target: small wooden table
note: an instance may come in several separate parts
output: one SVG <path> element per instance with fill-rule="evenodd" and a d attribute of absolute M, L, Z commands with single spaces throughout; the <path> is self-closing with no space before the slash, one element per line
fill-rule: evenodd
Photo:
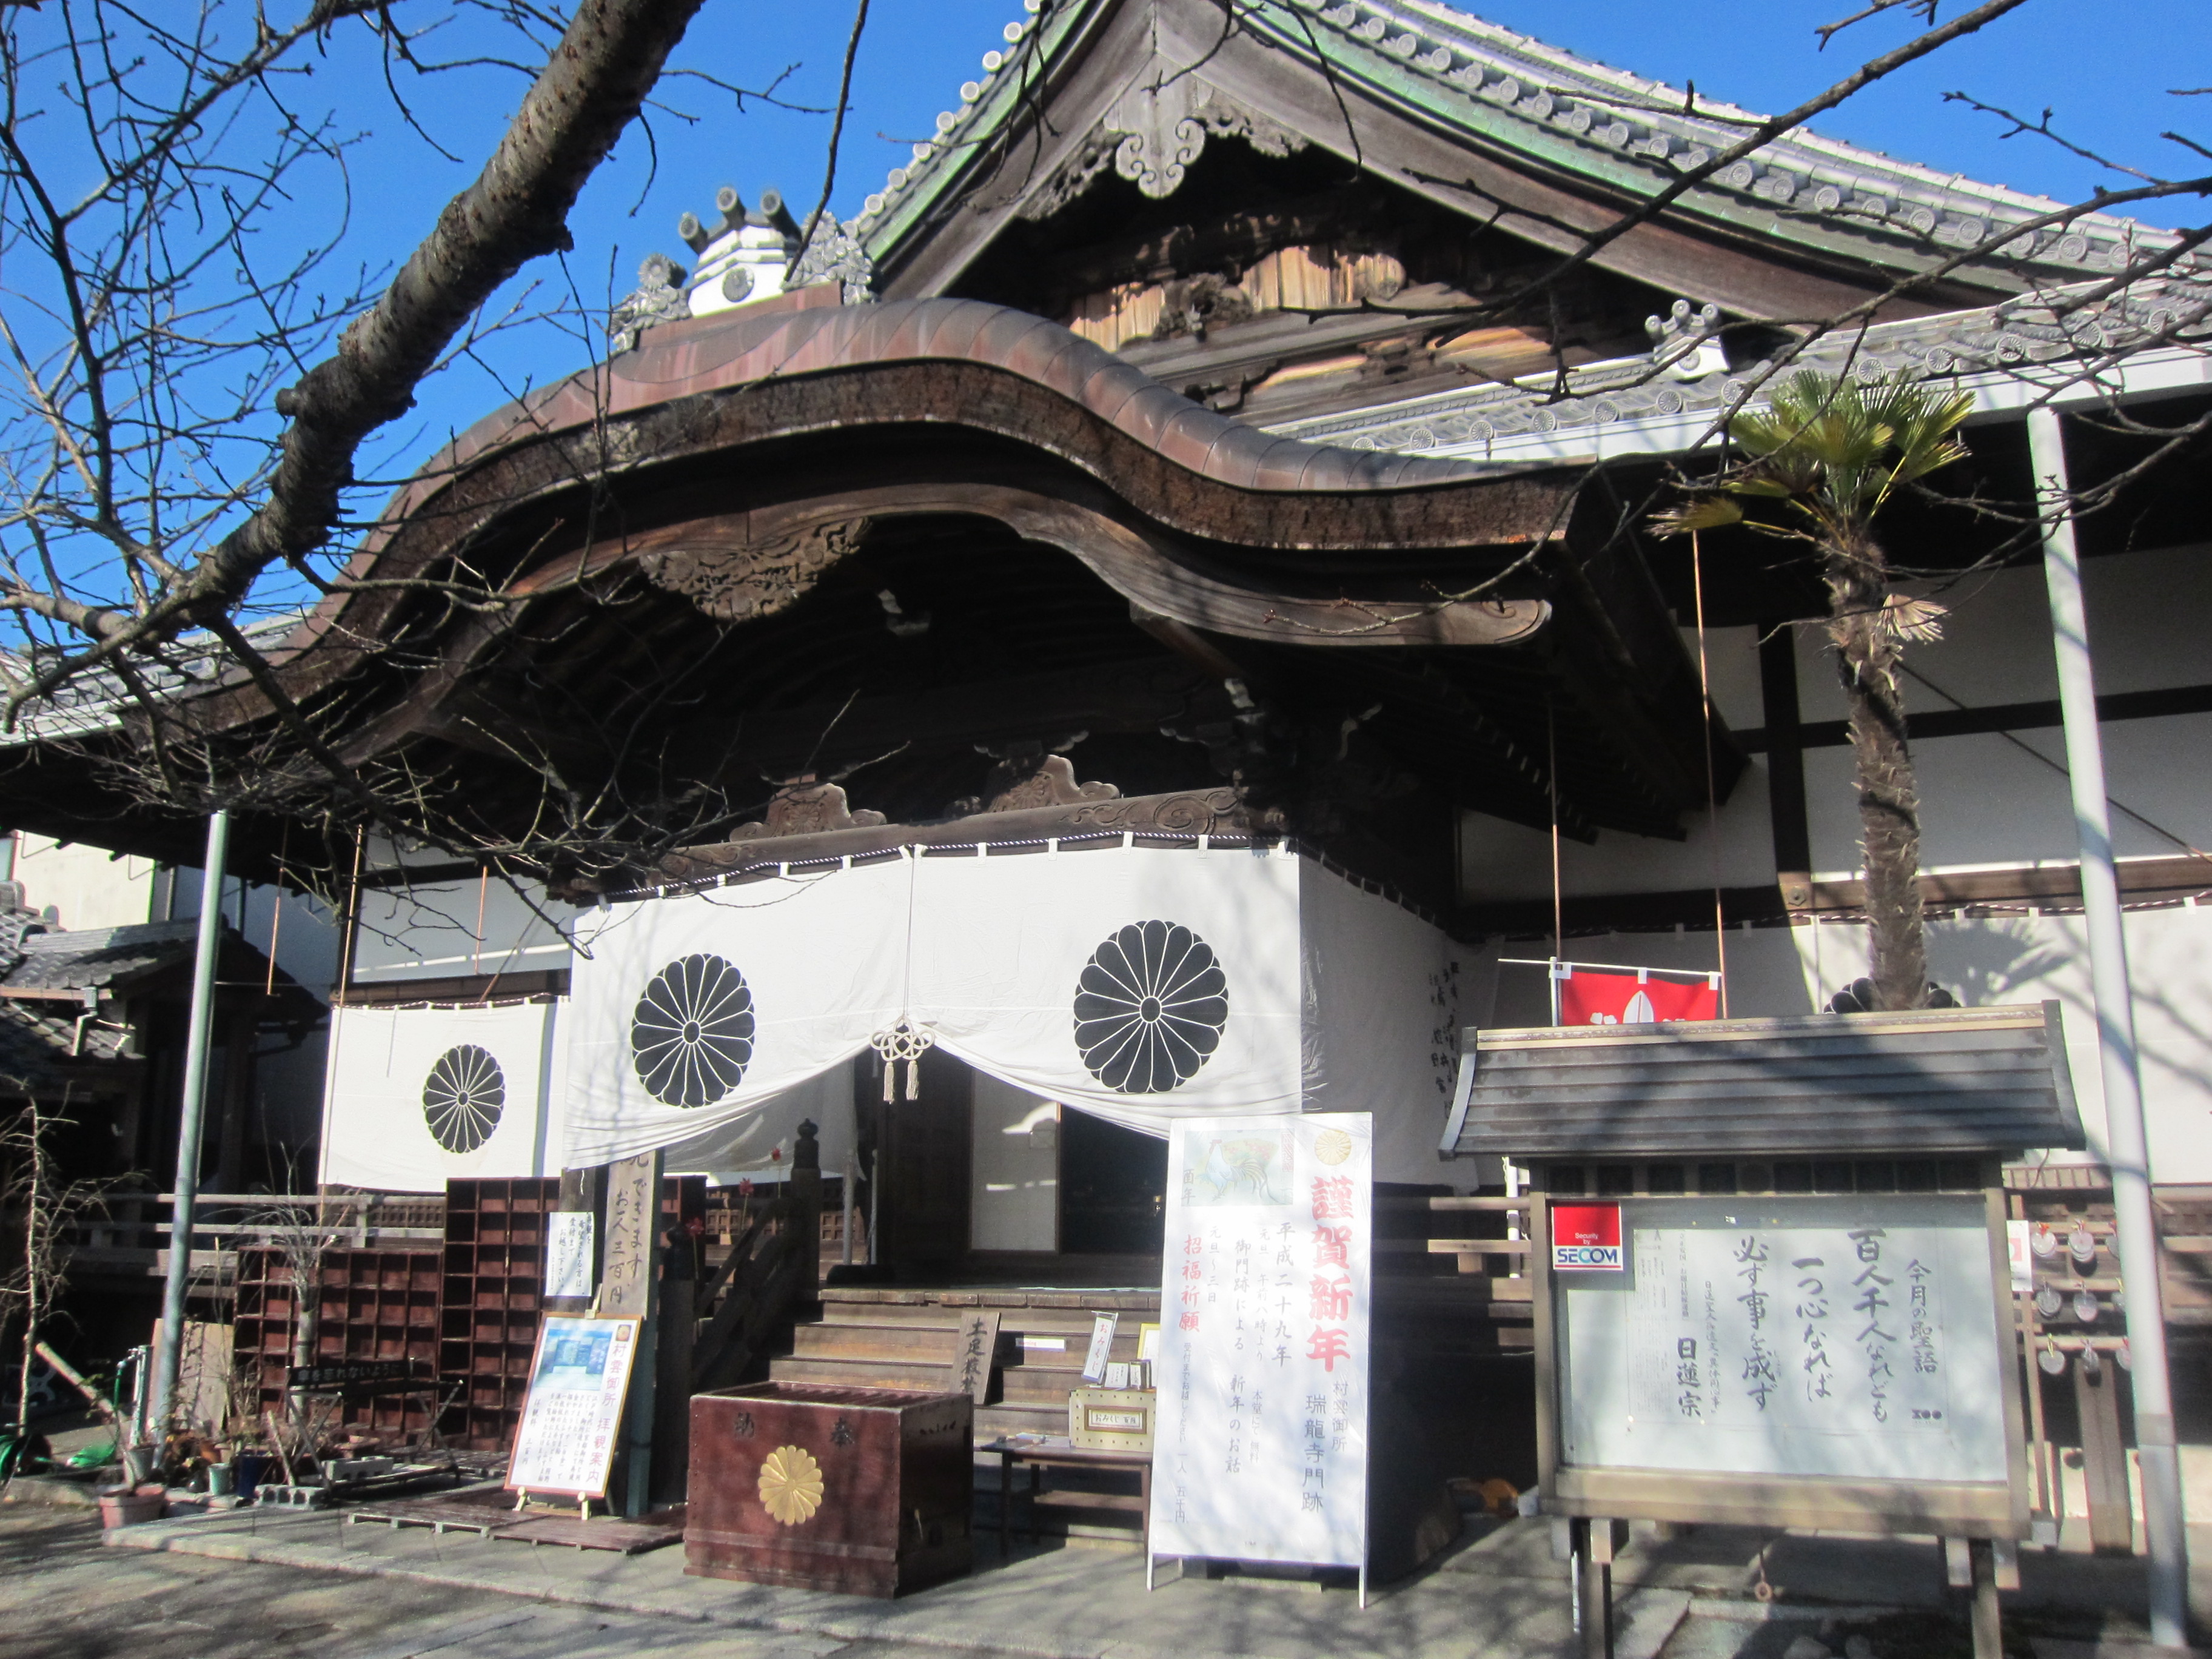
<path fill-rule="evenodd" d="M 1137 1474 L 1139 1487 L 1137 1493 L 1045 1490 L 1034 1473 L 1028 1497 L 1030 1504 L 1029 1536 L 1033 1543 L 1039 1536 L 1036 1506 L 1045 1504 L 1067 1508 L 1135 1512 L 1140 1516 L 1140 1541 L 1148 1550 L 1152 1460 L 1150 1453 L 1077 1449 L 1063 1436 L 1031 1440 L 998 1439 L 979 1449 L 1000 1455 L 1001 1474 L 999 1532 L 1002 1556 L 1008 1553 L 1015 1467 L 1026 1463 L 1037 1472 L 1055 1468 L 1116 1471 Z"/>

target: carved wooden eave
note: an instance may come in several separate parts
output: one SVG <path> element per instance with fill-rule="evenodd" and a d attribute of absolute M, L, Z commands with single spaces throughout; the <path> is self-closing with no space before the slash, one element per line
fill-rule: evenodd
<path fill-rule="evenodd" d="M 1122 836 L 1188 839 L 1201 836 L 1271 840 L 1285 833 L 1280 814 L 1249 808 L 1227 787 L 1124 798 L 1087 799 L 1038 808 L 996 809 L 930 825 L 876 824 L 685 848 L 650 869 L 629 872 L 631 890 L 700 884 L 749 873 L 772 874 L 781 866 L 804 866 L 884 854 L 902 848 L 1045 848 L 1054 840 L 1079 843 L 1119 842 Z M 591 888 L 577 888 L 572 896 L 586 899 L 601 890 L 623 891 L 625 878 L 618 873 Z"/>
<path fill-rule="evenodd" d="M 1014 218 L 1051 212 L 1109 169 L 1163 195 L 1208 143 L 1249 141 L 1273 153 L 1298 143 L 1316 145 L 1475 222 L 1558 252 L 1735 143 L 1758 117 L 1684 93 L 1589 62 L 1422 0 L 1256 0 L 1237 6 L 1231 31 L 1216 0 L 1070 0 L 1018 24 L 908 165 L 895 170 L 856 222 L 885 295 L 945 293 Z M 2006 232 L 2060 205 L 1799 131 L 1784 136 L 1692 190 L 1660 221 L 1638 228 L 1595 256 L 1601 267 L 1747 318 L 1832 315 L 1895 281 L 1984 246 L 1941 292 L 1897 303 L 1889 314 L 1909 315 L 2096 274 L 2163 234 L 2106 216 L 2084 214 L 2014 241 Z"/>
<path fill-rule="evenodd" d="M 774 303 L 648 331 L 637 349 L 480 422 L 396 498 L 373 543 L 276 654 L 277 682 L 349 764 L 422 766 L 460 785 L 489 839 L 525 830 L 546 774 L 659 799 L 744 798 L 762 780 L 883 766 L 918 732 L 905 784 L 869 772 L 854 800 L 907 824 L 929 822 L 981 780 L 956 763 L 981 744 L 1057 746 L 1111 708 L 1110 743 L 1156 742 L 1175 757 L 1049 773 L 988 785 L 980 799 L 1034 811 L 1026 782 L 1067 813 L 1126 813 L 1124 802 L 1218 774 L 1267 801 L 1340 800 L 1294 757 L 1381 698 L 1402 713 L 1407 756 L 1371 774 L 1415 773 L 1440 794 L 1528 821 L 1546 812 L 1545 720 L 1558 710 L 1565 830 L 1667 834 L 1707 794 L 1697 678 L 1616 504 L 1573 466 L 1504 467 L 1319 447 L 1269 435 L 1194 404 L 1053 322 L 981 301 L 936 299 L 847 307 Z M 901 685 L 874 674 L 899 617 L 877 609 L 872 560 L 908 557 L 991 615 L 999 641 L 1058 627 L 1073 655 L 994 662 L 988 643 L 922 688 L 936 714 L 899 732 Z M 971 706 L 985 689 L 1054 671 L 1178 667 L 1198 689 L 1179 714 L 1133 719 L 1174 689 L 1085 683 L 1023 723 Z M 284 739 L 260 687 L 234 682 L 178 709 L 196 730 L 240 744 Z M 802 805 L 826 814 L 809 835 L 897 836 L 823 792 L 766 809 L 749 848 L 793 842 Z M 711 656 L 724 667 L 684 703 L 650 702 L 651 729 L 602 726 L 596 712 Z M 682 639 L 677 655 L 643 644 L 623 662 L 571 654 L 571 634 L 601 626 L 628 639 Z M 471 611 L 449 605 L 437 580 L 459 567 L 508 601 Z M 817 754 L 850 690 L 871 746 Z M 1012 585 L 979 588 L 960 543 L 994 547 Z M 99 812 L 129 817 L 91 787 L 62 834 Z M 798 680 L 749 679 L 765 658 L 799 662 Z M 1024 596 L 1056 594 L 1048 617 Z M 1021 811 L 989 815 L 1003 834 Z"/>
<path fill-rule="evenodd" d="M 1428 600 L 1353 586 L 1360 563 L 1394 550 L 1511 558 L 1569 532 L 1579 467 L 1510 468 L 1328 449 L 1275 438 L 1193 404 L 1097 347 L 1042 319 L 977 301 L 932 300 L 830 309 L 762 307 L 653 330 L 638 349 L 477 423 L 394 499 L 380 534 L 349 568 L 359 582 L 325 599 L 288 641 L 282 681 L 295 699 L 321 693 L 367 661 L 410 599 L 404 585 L 538 513 L 561 526 L 532 538 L 533 567 L 508 577 L 507 592 L 526 598 L 629 568 L 732 620 L 781 610 L 851 545 L 855 524 L 892 514 L 984 514 L 1075 556 L 1136 605 L 1197 629 L 1316 646 L 1499 645 L 1530 639 L 1551 613 L 1537 597 Z M 713 495 L 736 510 L 683 513 L 657 526 L 641 501 L 618 536 L 584 537 L 554 505 L 598 479 L 618 478 L 636 496 L 659 470 L 791 440 L 815 440 L 810 462 L 725 472 Z M 513 623 L 514 606 L 456 628 L 437 666 L 418 678 L 416 700 L 440 696 Z M 270 711 L 258 688 L 244 684 L 198 706 L 208 727 L 264 718 Z M 384 741 L 364 729 L 347 748 L 358 759 Z M 915 457 L 917 428 L 946 441 Z M 875 437 L 900 453 L 872 454 Z"/>

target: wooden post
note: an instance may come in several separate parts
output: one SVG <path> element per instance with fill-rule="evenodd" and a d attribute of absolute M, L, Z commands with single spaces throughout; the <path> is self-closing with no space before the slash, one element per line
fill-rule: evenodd
<path fill-rule="evenodd" d="M 2093 1550 L 2099 1553 L 2133 1554 L 2133 1525 L 2126 1452 L 2120 1429 L 2117 1396 L 2117 1365 L 2102 1364 L 2095 1376 L 2090 1376 L 2081 1354 L 2075 1354 L 2073 1366 Z"/>
<path fill-rule="evenodd" d="M 649 1508 L 654 1419 L 658 1389 L 656 1313 L 662 1154 L 658 1150 L 621 1160 L 608 1167 L 606 1218 L 599 1312 L 602 1317 L 638 1316 L 641 1323 L 624 1418 L 623 1473 L 615 1480 L 620 1514 L 634 1518 Z"/>
<path fill-rule="evenodd" d="M 2001 1617 L 1993 1545 L 1986 1537 L 1968 1540 L 1972 1588 L 1972 1627 L 1974 1659 L 2004 1659 L 2001 1630 Z"/>
<path fill-rule="evenodd" d="M 679 1219 L 663 1232 L 662 1269 L 659 1287 L 657 1368 L 651 1453 L 652 1465 L 651 1497 L 655 1507 L 684 1502 L 688 1480 L 689 1432 L 694 1341 L 696 1333 L 695 1247 Z"/>
<path fill-rule="evenodd" d="M 793 1300 L 811 1304 L 819 1299 L 821 1236 L 822 1182 L 817 1126 L 810 1120 L 799 1124 L 788 1183 L 789 1224 L 793 1229 L 797 1272 Z"/>

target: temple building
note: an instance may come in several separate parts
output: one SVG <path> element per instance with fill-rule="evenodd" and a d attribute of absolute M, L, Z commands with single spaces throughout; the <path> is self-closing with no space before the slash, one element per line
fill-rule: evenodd
<path fill-rule="evenodd" d="M 772 1364 L 776 1376 L 896 1382 L 926 1371 L 894 1338 L 945 1293 L 992 1294 L 1037 1345 L 1008 1364 L 999 1426 L 1048 1425 L 1066 1395 L 1065 1309 L 1158 1305 L 1165 1124 L 1196 1114 L 1370 1111 L 1383 1224 L 1376 1327 L 1407 1404 L 1477 1398 L 1489 1413 L 1437 1413 L 1447 1473 L 1525 1480 L 1527 1291 L 1427 1200 L 1508 1191 L 1509 1170 L 1444 1142 L 1461 1030 L 1546 1020 L 1548 958 L 1723 973 L 1731 1016 L 1820 1012 L 1868 969 L 1850 757 L 1815 565 L 1739 532 L 1666 541 L 1647 528 L 1723 414 L 1779 364 L 1970 392 L 1969 458 L 1886 513 L 1880 533 L 1946 618 L 1908 657 L 1934 980 L 1962 1004 L 2060 1001 L 2091 1147 L 2015 1170 L 2022 1205 L 2100 1202 L 2101 1099 L 2039 549 L 2025 411 L 2057 390 L 2074 488 L 2122 481 L 2080 525 L 2145 1061 L 2154 1173 L 2185 1236 L 2212 1186 L 2211 700 L 2200 635 L 2212 609 L 2201 452 L 2123 480 L 2158 445 L 2110 410 L 2172 423 L 2206 408 L 2206 284 L 2189 264 L 2098 298 L 2098 284 L 2166 234 L 2062 205 L 1796 131 L 1613 234 L 1606 228 L 1741 140 L 1749 117 L 1416 0 L 1263 0 L 1226 15 L 1209 0 L 1033 0 L 860 215 L 802 247 L 778 197 L 727 185 L 617 312 L 612 355 L 475 425 L 404 489 L 352 572 L 276 651 L 280 684 L 352 767 L 422 780 L 455 834 L 438 849 L 368 836 L 309 854 L 276 816 L 237 815 L 240 872 L 267 882 L 315 860 L 351 895 L 316 1159 L 322 1182 L 398 1194 L 599 1166 L 645 1151 L 724 1185 L 779 1178 L 812 1121 L 852 1273 Z M 138 740 L 119 722 L 58 757 L 18 746 L 0 780 L 9 823 L 175 865 L 197 860 L 198 825 L 134 808 L 83 752 Z M 282 711 L 242 676 L 194 702 L 197 729 L 241 751 L 276 738 Z M 2212 1322 L 2197 1255 L 2174 1257 L 2172 1318 Z M 456 605 L 449 581 L 488 584 L 502 604 Z M 2212 1437 L 2187 1397 L 2184 1439 Z"/>

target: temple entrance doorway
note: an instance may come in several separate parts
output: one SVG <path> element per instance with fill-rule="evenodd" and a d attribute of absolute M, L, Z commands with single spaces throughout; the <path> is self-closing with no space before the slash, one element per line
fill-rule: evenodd
<path fill-rule="evenodd" d="M 921 1060 L 918 1099 L 883 1103 L 879 1075 L 865 1067 L 860 1112 L 865 1139 L 878 1158 L 880 1261 L 901 1284 L 1018 1283 L 1036 1285 L 1158 1285 L 1162 1248 L 1167 1142 L 1029 1093 L 933 1049 Z"/>

